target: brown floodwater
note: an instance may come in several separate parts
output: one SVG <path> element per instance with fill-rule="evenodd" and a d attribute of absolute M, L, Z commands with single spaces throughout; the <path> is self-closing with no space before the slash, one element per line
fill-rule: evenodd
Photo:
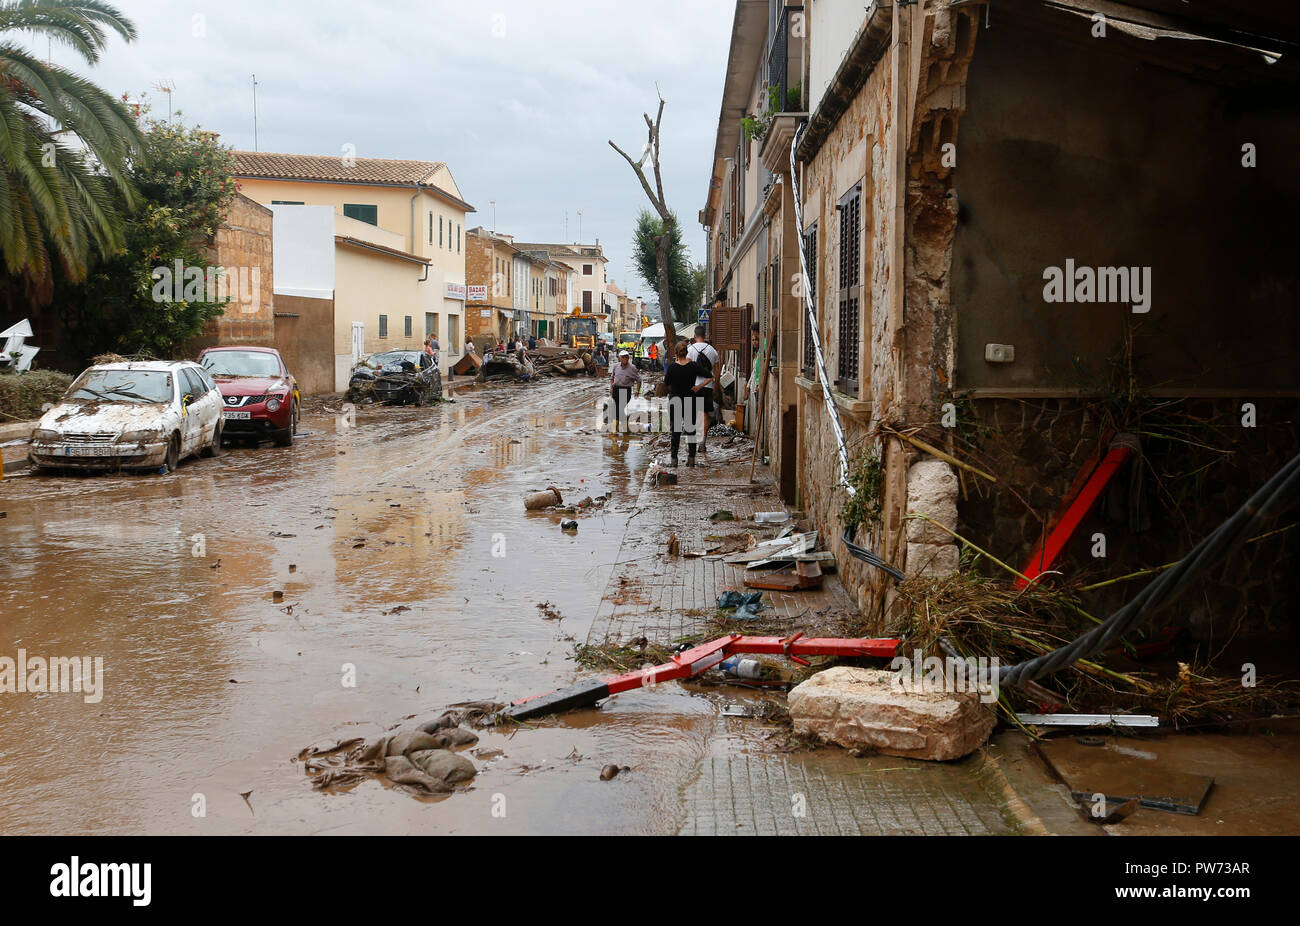
<path fill-rule="evenodd" d="M 14 476 L 0 483 L 0 655 L 103 657 L 103 700 L 88 704 L 80 693 L 0 694 L 0 833 L 662 833 L 682 826 L 681 791 L 705 756 L 746 743 L 755 724 L 722 720 L 717 699 L 670 685 L 620 696 L 598 711 L 581 711 L 537 729 L 484 733 L 476 749 L 501 751 L 488 761 L 468 753 L 480 771 L 469 790 L 423 801 L 374 780 L 334 795 L 314 792 L 293 756 L 309 744 L 377 734 L 407 717 L 433 715 L 455 701 L 505 700 L 559 687 L 588 674 L 568 657 L 590 627 L 634 502 L 645 460 L 639 443 L 603 439 L 593 428 L 601 385 L 582 380 L 465 392 L 454 402 L 427 409 L 362 408 L 352 429 L 325 411 L 304 418 L 304 433 L 292 448 L 231 448 L 218 460 L 188 460 L 173 476 Z M 608 493 L 611 500 L 572 534 L 561 532 L 557 515 L 523 512 L 522 495 L 554 484 L 571 500 Z M 633 771 L 605 783 L 599 770 L 610 762 Z M 541 602 L 551 602 L 564 619 L 543 620 Z"/>

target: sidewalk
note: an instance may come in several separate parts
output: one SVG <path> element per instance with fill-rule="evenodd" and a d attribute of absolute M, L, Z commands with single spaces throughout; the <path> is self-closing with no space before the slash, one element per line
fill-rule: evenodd
<path fill-rule="evenodd" d="M 1045 832 L 1042 823 L 1019 802 L 994 764 L 979 752 L 959 762 L 933 763 L 878 755 L 859 757 L 836 747 L 790 750 L 768 736 L 774 729 L 755 717 L 724 716 L 721 709 L 729 702 L 752 706 L 765 699 L 784 705 L 784 694 L 721 686 L 703 692 L 720 710 L 707 752 L 681 791 L 680 834 L 965 835 Z M 756 524 L 755 512 L 788 510 L 779 497 L 770 472 L 760 464 L 749 482 L 752 442 L 744 436 L 710 440 L 710 454 L 698 468 L 676 467 L 679 484 L 656 486 L 646 477 L 586 643 L 594 647 L 614 647 L 634 643 L 669 648 L 685 639 L 717 636 L 716 600 L 728 587 L 744 591 L 744 567 L 724 563 L 721 558 L 668 556 L 669 539 L 675 535 L 685 553 L 749 534 L 759 541 L 776 536 L 785 525 Z M 795 592 L 763 591 L 764 608 L 753 632 L 842 636 L 856 633 L 859 613 L 834 572 L 827 572 L 822 588 Z M 648 456 L 662 468 L 668 463 L 667 435 L 648 438 Z M 718 511 L 730 511 L 735 520 L 711 520 Z"/>

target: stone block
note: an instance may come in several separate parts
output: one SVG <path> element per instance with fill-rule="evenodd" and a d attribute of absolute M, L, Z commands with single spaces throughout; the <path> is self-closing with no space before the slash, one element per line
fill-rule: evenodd
<path fill-rule="evenodd" d="M 787 700 L 795 731 L 849 748 L 871 748 L 888 755 L 933 760 L 955 760 L 971 753 L 986 741 L 996 722 L 992 707 L 981 703 L 977 692 L 958 693 L 905 691 L 895 685 L 896 672 L 840 665 L 815 675 L 792 690 Z"/>
<path fill-rule="evenodd" d="M 960 548 L 955 544 L 938 545 L 922 543 L 908 543 L 905 573 L 912 575 L 921 575 L 939 577 L 950 575 L 958 570 L 960 560 Z"/>
<path fill-rule="evenodd" d="M 908 469 L 907 484 L 907 514 L 923 514 L 955 531 L 957 525 L 957 504 L 959 484 L 956 474 L 948 463 L 935 459 L 917 461 Z M 913 543 L 947 544 L 952 541 L 951 535 L 924 520 L 917 519 L 907 521 L 906 539 Z"/>

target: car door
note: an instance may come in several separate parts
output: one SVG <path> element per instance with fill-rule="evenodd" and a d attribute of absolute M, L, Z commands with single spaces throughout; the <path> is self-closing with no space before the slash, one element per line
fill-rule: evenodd
<path fill-rule="evenodd" d="M 181 456 L 185 457 L 197 450 L 201 444 L 204 432 L 203 423 L 203 396 L 206 387 L 191 367 L 181 367 L 178 371 L 182 400 L 182 437 Z M 185 401 L 185 396 L 189 396 L 189 402 Z"/>
<path fill-rule="evenodd" d="M 202 384 L 205 391 L 203 399 L 202 418 L 202 428 L 200 440 L 201 445 L 215 436 L 217 426 L 221 417 L 224 405 L 219 389 L 215 382 L 205 370 L 197 366 L 192 368 L 194 374 Z"/>

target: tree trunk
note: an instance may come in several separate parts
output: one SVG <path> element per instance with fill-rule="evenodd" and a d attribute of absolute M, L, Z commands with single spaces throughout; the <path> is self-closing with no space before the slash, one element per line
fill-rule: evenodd
<path fill-rule="evenodd" d="M 665 350 L 663 361 L 667 363 L 674 361 L 676 336 L 674 315 L 670 299 L 669 270 L 668 271 L 674 229 L 671 215 L 664 220 L 663 234 L 656 239 L 656 259 L 657 279 L 662 321 L 665 333 L 664 346 Z"/>

